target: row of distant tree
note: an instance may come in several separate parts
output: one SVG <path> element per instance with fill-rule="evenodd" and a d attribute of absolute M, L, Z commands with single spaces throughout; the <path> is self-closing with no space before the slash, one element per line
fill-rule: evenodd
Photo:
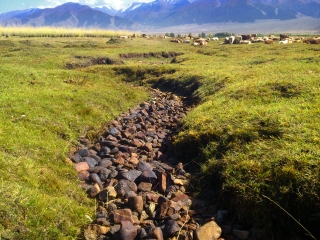
<path fill-rule="evenodd" d="M 234 35 L 234 33 L 224 32 L 218 33 L 212 34 L 214 33 L 209 33 L 209 34 L 204 32 L 197 34 L 199 35 L 195 35 L 191 33 L 187 34 L 189 35 L 180 34 L 176 34 L 172 32 L 170 33 L 165 33 L 165 36 L 170 37 L 179 37 L 177 38 L 189 36 L 190 37 L 201 37 L 203 38 L 210 37 L 208 38 L 217 37 L 221 38 L 229 36 Z"/>

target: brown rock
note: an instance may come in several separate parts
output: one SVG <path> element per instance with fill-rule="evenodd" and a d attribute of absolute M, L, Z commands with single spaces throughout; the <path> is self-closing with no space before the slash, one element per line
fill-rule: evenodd
<path fill-rule="evenodd" d="M 218 226 L 216 222 L 212 221 L 210 221 L 199 228 L 197 232 L 196 230 L 196 237 L 200 240 L 205 239 L 209 239 L 216 240 L 220 238 L 222 231 L 220 227 Z"/>
<path fill-rule="evenodd" d="M 164 170 L 165 168 L 165 171 L 169 173 L 173 173 L 174 168 L 165 163 L 160 163 L 160 165 Z"/>
<path fill-rule="evenodd" d="M 128 131 L 121 131 L 121 135 L 124 139 L 125 138 L 129 139 L 131 137 L 131 133 Z"/>
<path fill-rule="evenodd" d="M 135 196 L 133 197 L 129 197 L 128 200 L 128 204 L 130 208 L 133 211 L 137 211 L 135 212 L 141 213 L 143 209 L 143 200 L 142 196 Z"/>
<path fill-rule="evenodd" d="M 141 182 L 138 186 L 138 189 L 141 191 L 147 192 L 151 191 L 152 187 L 152 184 L 150 183 L 145 182 Z"/>
<path fill-rule="evenodd" d="M 96 223 L 100 225 L 101 227 L 101 225 L 106 226 L 110 226 L 110 222 L 106 220 L 108 219 L 104 218 L 97 218 L 96 221 Z"/>
<path fill-rule="evenodd" d="M 190 216 L 188 215 L 184 215 L 180 217 L 180 221 L 184 222 L 182 223 L 186 223 L 190 220 Z"/>
<path fill-rule="evenodd" d="M 123 240 L 134 240 L 134 239 L 137 235 L 137 228 L 129 221 L 121 221 L 120 238 Z"/>
<path fill-rule="evenodd" d="M 153 192 L 150 192 L 146 194 L 146 199 L 147 201 L 151 201 L 157 203 L 159 198 L 159 195 L 158 195 Z"/>
<path fill-rule="evenodd" d="M 140 112 L 145 116 L 148 116 L 148 112 L 144 109 L 143 108 Z"/>
<path fill-rule="evenodd" d="M 120 231 L 121 227 L 121 225 L 117 224 L 115 225 L 114 225 L 110 228 L 110 232 L 112 235 L 116 235 L 114 234 L 117 233 Z"/>
<path fill-rule="evenodd" d="M 131 145 L 135 147 L 141 147 L 143 144 L 139 139 L 135 138 L 131 141 Z"/>
<path fill-rule="evenodd" d="M 152 143 L 148 142 L 144 145 L 145 148 L 144 149 L 149 152 L 153 151 L 152 150 Z"/>
<path fill-rule="evenodd" d="M 118 156 L 114 162 L 115 165 L 123 165 L 125 162 L 124 158 L 122 156 Z"/>
<path fill-rule="evenodd" d="M 134 152 L 134 147 L 130 147 L 125 145 L 120 145 L 119 144 L 118 149 L 123 152 L 130 153 Z"/>
<path fill-rule="evenodd" d="M 142 221 L 141 222 L 141 226 L 149 226 L 154 227 L 155 225 L 154 226 L 154 221 L 152 220 L 144 220 Z"/>
<path fill-rule="evenodd" d="M 157 227 L 153 229 L 151 233 L 148 237 L 150 239 L 163 240 L 164 238 L 163 239 L 163 234 L 161 228 L 159 227 Z"/>
<path fill-rule="evenodd" d="M 160 193 L 164 193 L 166 191 L 167 183 L 166 185 L 167 180 L 166 182 L 167 178 L 167 174 L 165 173 L 159 172 L 158 175 L 158 190 Z"/>
<path fill-rule="evenodd" d="M 144 139 L 145 138 L 145 134 L 144 133 L 140 131 L 140 132 L 137 133 L 136 137 L 140 139 Z"/>
<path fill-rule="evenodd" d="M 184 184 L 184 182 L 180 179 L 174 179 L 174 184 L 183 186 Z"/>
<path fill-rule="evenodd" d="M 80 163 L 76 163 L 75 166 L 74 166 L 77 172 L 85 171 L 89 170 L 90 167 L 89 166 L 87 162 L 78 162 Z"/>
<path fill-rule="evenodd" d="M 176 213 L 181 209 L 181 206 L 176 202 L 170 200 L 161 204 L 160 211 L 160 218 L 163 219 L 167 216 L 170 216 Z"/>
<path fill-rule="evenodd" d="M 196 223 L 190 223 L 186 224 L 186 226 L 189 230 L 193 231 L 197 230 L 198 227 Z"/>
<path fill-rule="evenodd" d="M 107 202 L 116 198 L 117 197 L 117 193 L 114 188 L 115 187 L 109 186 L 106 187 L 106 188 L 102 190 L 99 194 L 99 199 L 101 194 L 102 199 L 100 200 L 104 201 L 108 201 Z"/>
<path fill-rule="evenodd" d="M 137 226 L 140 225 L 140 221 L 138 217 L 139 216 L 133 215 L 132 216 L 132 221 L 133 225 Z"/>
<path fill-rule="evenodd" d="M 78 179 L 81 181 L 85 181 L 89 180 L 90 173 L 87 171 L 83 170 L 79 172 L 78 175 Z"/>
<path fill-rule="evenodd" d="M 113 217 L 113 221 L 117 223 L 119 223 L 123 221 L 128 221 L 132 222 L 132 213 L 130 209 L 127 208 L 125 209 L 114 210 L 112 213 Z"/>
<path fill-rule="evenodd" d="M 112 136 L 113 135 L 108 135 L 106 138 L 106 140 L 117 142 L 118 142 L 118 139 L 117 138 Z"/>
<path fill-rule="evenodd" d="M 84 232 L 84 236 L 85 240 L 96 240 L 101 233 L 101 229 L 99 225 L 95 224 L 90 224 L 85 228 Z"/>
<path fill-rule="evenodd" d="M 188 195 L 184 194 L 182 194 L 180 195 L 175 197 L 171 199 L 171 200 L 179 203 L 181 207 L 187 207 L 191 206 L 192 202 L 189 198 Z"/>
<path fill-rule="evenodd" d="M 96 184 L 90 188 L 89 191 L 89 195 L 92 197 L 94 197 L 98 195 L 100 191 L 100 188 L 98 184 Z"/>
<path fill-rule="evenodd" d="M 144 211 L 142 211 L 140 217 L 140 222 L 142 222 L 149 217 L 148 214 Z"/>
<path fill-rule="evenodd" d="M 107 234 L 110 230 L 112 228 L 109 226 L 100 226 L 100 233 L 103 235 Z"/>

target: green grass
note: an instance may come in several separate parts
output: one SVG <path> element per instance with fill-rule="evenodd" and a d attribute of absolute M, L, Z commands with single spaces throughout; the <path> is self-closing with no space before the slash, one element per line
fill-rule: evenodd
<path fill-rule="evenodd" d="M 292 231 L 299 234 L 305 231 L 264 195 L 276 202 L 315 234 L 319 220 L 319 197 L 320 121 L 319 46 L 306 44 L 274 45 L 255 44 L 249 45 L 222 45 L 211 41 L 207 47 L 193 47 L 188 44 L 171 43 L 168 39 L 144 39 L 122 40 L 118 43 L 108 44 L 108 38 L 36 38 L 0 37 L 0 121 L 1 154 L 0 159 L 0 237 L 7 239 L 37 239 L 40 232 L 43 239 L 76 239 L 87 219 L 84 215 L 94 216 L 95 203 L 87 199 L 78 185 L 76 173 L 65 157 L 80 136 L 87 136 L 93 140 L 103 129 L 105 123 L 130 107 L 148 98 L 146 89 L 131 86 L 152 86 L 176 92 L 194 100 L 197 104 L 183 121 L 183 128 L 174 140 L 177 156 L 195 171 L 190 191 L 199 196 L 210 195 L 213 202 L 231 210 L 234 219 L 250 226 L 278 229 L 284 234 Z M 141 53 L 154 53 L 175 52 L 184 53 L 173 60 L 154 54 L 142 58 Z M 96 65 L 95 59 L 107 59 L 114 61 L 114 65 Z M 138 54 L 132 58 L 120 58 L 119 54 Z"/>
<path fill-rule="evenodd" d="M 276 225 L 283 233 L 292 231 L 303 232 L 290 218 L 272 203 L 262 196 L 265 195 L 277 202 L 304 225 L 312 229 L 315 235 L 319 218 L 319 165 L 320 161 L 319 138 L 320 124 L 318 120 L 320 105 L 318 76 L 320 71 L 319 62 L 318 48 L 305 45 L 277 46 L 254 45 L 247 48 L 242 46 L 223 46 L 219 50 L 230 52 L 224 62 L 220 58 L 213 69 L 211 79 L 206 79 L 198 91 L 204 101 L 191 112 L 184 120 L 184 129 L 175 140 L 178 149 L 200 165 L 203 182 L 197 183 L 202 187 L 197 191 L 202 191 L 205 180 L 215 185 L 214 189 L 220 193 L 216 195 L 217 200 L 225 207 L 229 209 L 234 209 L 236 218 L 245 224 L 272 227 Z M 240 48 L 246 49 L 239 53 Z"/>
<path fill-rule="evenodd" d="M 93 139 L 102 130 L 105 123 L 130 107 L 146 99 L 149 95 L 145 90 L 134 88 L 117 81 L 111 73 L 102 75 L 94 72 L 89 73 L 78 70 L 69 70 L 65 68 L 66 61 L 76 53 L 86 55 L 90 50 L 93 55 L 108 51 L 104 38 L 92 42 L 90 40 L 40 39 L 27 40 L 19 38 L 10 38 L 11 43 L 0 47 L 1 60 L 0 73 L 1 85 L 0 94 L 0 139 L 1 143 L 0 170 L 1 193 L 0 198 L 0 236 L 5 239 L 39 239 L 40 234 L 42 239 L 75 239 L 80 233 L 81 227 L 88 221 L 85 215 L 93 217 L 95 209 L 95 203 L 87 198 L 79 186 L 76 174 L 72 166 L 66 160 L 66 155 L 79 136 L 87 136 Z M 105 49 L 99 46 L 95 49 L 78 46 L 81 41 L 102 45 Z M 72 48 L 62 48 L 70 42 L 78 44 Z M 50 43 L 54 47 L 48 48 L 46 43 Z M 30 40 L 30 44 L 25 43 Z"/>

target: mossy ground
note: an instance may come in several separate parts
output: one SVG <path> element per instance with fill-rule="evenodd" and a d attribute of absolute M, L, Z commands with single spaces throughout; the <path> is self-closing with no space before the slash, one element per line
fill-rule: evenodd
<path fill-rule="evenodd" d="M 87 198 L 78 185 L 75 171 L 66 160 L 66 154 L 80 135 L 94 139 L 103 128 L 106 122 L 132 106 L 148 98 L 148 91 L 143 88 L 132 87 L 131 83 L 147 87 L 151 85 L 166 90 L 171 90 L 197 101 L 197 106 L 184 118 L 182 130 L 174 139 L 178 157 L 188 166 L 194 166 L 197 178 L 190 191 L 199 196 L 209 195 L 211 200 L 229 209 L 234 209 L 235 220 L 253 226 L 281 227 L 286 234 L 291 231 L 305 233 L 293 220 L 264 196 L 277 202 L 312 232 L 320 221 L 319 200 L 320 123 L 319 46 L 306 44 L 274 45 L 255 44 L 249 45 L 220 45 L 215 41 L 204 47 L 193 47 L 188 44 L 171 43 L 168 39 L 126 39 L 114 44 L 108 44 L 108 38 L 41 38 L 1 37 L 0 42 L 0 85 L 0 106 L 1 110 L 0 133 L 1 148 L 0 165 L 1 192 L 0 197 L 0 236 L 6 239 L 37 239 L 40 234 L 43 239 L 76 239 L 82 227 L 88 220 L 84 215 L 94 216 L 95 203 Z M 92 64 L 92 58 L 109 58 L 116 64 Z M 185 53 L 174 58 L 159 56 L 151 53 L 174 52 Z M 120 58 L 119 54 L 146 53 L 147 57 Z"/>

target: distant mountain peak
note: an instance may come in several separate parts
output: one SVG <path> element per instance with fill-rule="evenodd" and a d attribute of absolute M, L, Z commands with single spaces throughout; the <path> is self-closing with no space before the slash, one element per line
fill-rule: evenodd
<path fill-rule="evenodd" d="M 116 9 L 109 5 L 105 5 L 92 8 L 88 6 L 73 2 L 68 2 L 54 8 L 36 9 L 11 12 L 0 14 L 0 24 L 6 26 L 28 25 L 29 26 L 51 26 L 111 28 L 135 29 L 144 25 L 146 28 L 175 26 L 189 24 L 203 24 L 223 22 L 236 22 L 241 23 L 254 22 L 258 20 L 274 19 L 283 20 L 295 19 L 300 16 L 312 17 L 320 20 L 320 0 L 155 0 L 151 2 L 134 2 L 121 9 Z"/>

